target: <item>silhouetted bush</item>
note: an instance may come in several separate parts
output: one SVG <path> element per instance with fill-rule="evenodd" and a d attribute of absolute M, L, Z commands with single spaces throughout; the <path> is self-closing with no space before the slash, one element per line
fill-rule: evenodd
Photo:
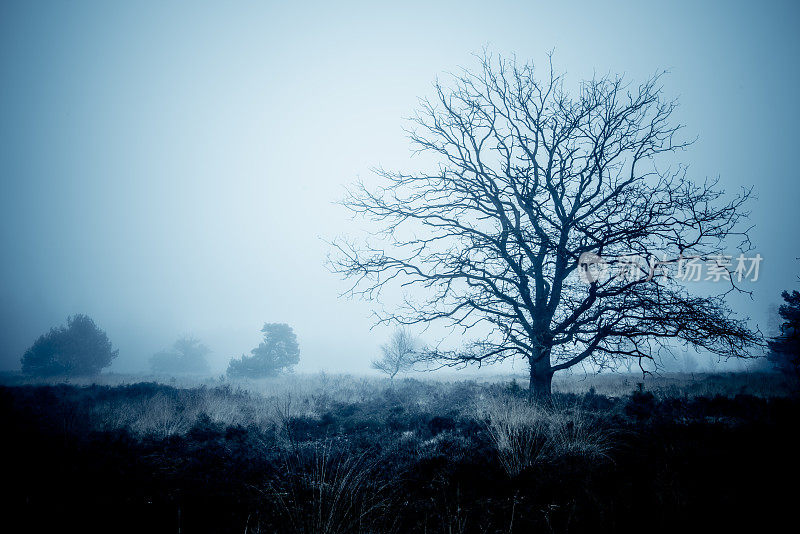
<path fill-rule="evenodd" d="M 795 290 L 791 292 L 785 291 L 781 294 L 786 303 L 780 306 L 779 313 L 784 322 L 781 326 L 781 334 L 769 341 L 770 352 L 768 358 L 775 368 L 784 373 L 796 386 L 800 381 L 800 292 Z"/>
<path fill-rule="evenodd" d="M 625 412 L 628 416 L 636 418 L 638 420 L 643 420 L 652 416 L 655 412 L 657 406 L 657 402 L 654 395 L 650 392 L 646 392 L 641 388 L 633 392 L 625 408 Z"/>
<path fill-rule="evenodd" d="M 171 349 L 154 354 L 150 359 L 150 365 L 153 373 L 170 375 L 179 374 L 207 374 L 210 369 L 206 357 L 212 351 L 199 340 L 191 337 L 183 337 L 176 340 Z"/>
<path fill-rule="evenodd" d="M 92 375 L 96 374 L 109 365 L 118 355 L 118 350 L 114 350 L 105 332 L 98 327 L 90 317 L 80 314 L 69 317 L 65 326 L 54 327 L 48 333 L 41 335 L 25 353 L 21 360 L 23 373 L 32 375 L 43 376 L 65 375 L 70 376 Z"/>
<path fill-rule="evenodd" d="M 290 326 L 286 324 L 273 324 L 267 323 L 262 327 L 263 340 L 256 348 L 251 351 L 251 356 L 242 355 L 241 358 L 231 360 L 227 372 L 229 377 L 259 378 L 275 376 L 295 365 L 299 362 L 299 348 L 296 336 Z"/>
<path fill-rule="evenodd" d="M 428 425 L 430 432 L 434 436 L 446 431 L 450 431 L 455 430 L 456 424 L 453 418 L 449 417 L 434 416 L 429 420 Z"/>

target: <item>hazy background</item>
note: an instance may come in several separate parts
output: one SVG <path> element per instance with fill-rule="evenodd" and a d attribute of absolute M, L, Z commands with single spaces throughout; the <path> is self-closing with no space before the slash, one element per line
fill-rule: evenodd
<path fill-rule="evenodd" d="M 348 215 L 336 204 L 346 183 L 369 175 L 369 167 L 409 168 L 410 148 L 401 127 L 438 74 L 475 64 L 470 54 L 487 45 L 494 51 L 540 61 L 554 48 L 556 65 L 574 82 L 596 73 L 619 72 L 638 82 L 660 69 L 669 69 L 665 90 L 682 101 L 677 117 L 699 140 L 683 158 L 695 179 L 718 175 L 730 189 L 755 183 L 759 199 L 752 204 L 753 239 L 764 260 L 753 302 L 736 298 L 735 307 L 763 325 L 781 290 L 798 286 L 798 186 L 800 7 L 796 2 L 661 2 L 485 2 L 306 3 L 292 6 L 262 2 L 42 2 L 1 0 L 0 15 L 0 369 L 18 369 L 22 353 L 38 335 L 77 311 L 92 316 L 121 351 L 112 371 L 145 371 L 149 356 L 186 332 L 201 337 L 214 351 L 209 360 L 221 372 L 230 358 L 254 348 L 263 322 L 286 322 L 293 326 L 301 343 L 301 370 L 365 371 L 388 331 L 370 328 L 370 304 L 336 298 L 346 286 L 324 268 L 327 246 L 321 239 L 352 230 Z"/>

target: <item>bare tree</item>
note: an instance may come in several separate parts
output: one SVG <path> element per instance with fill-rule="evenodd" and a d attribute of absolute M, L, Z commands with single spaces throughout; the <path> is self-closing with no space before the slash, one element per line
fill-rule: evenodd
<path fill-rule="evenodd" d="M 372 361 L 372 367 L 389 376 L 392 380 L 399 373 L 411 370 L 416 360 L 418 343 L 410 333 L 404 329 L 398 329 L 393 334 L 389 342 L 381 346 L 382 358 Z"/>
<path fill-rule="evenodd" d="M 671 337 L 722 356 L 748 356 L 747 347 L 761 339 L 728 309 L 723 295 L 738 288 L 731 278 L 716 295 L 698 295 L 669 273 L 684 257 L 711 259 L 724 252 L 728 239 L 735 236 L 739 250 L 750 250 L 747 230 L 740 227 L 749 190 L 727 197 L 714 180 L 696 183 L 686 177 L 686 168 L 671 160 L 687 143 L 677 138 L 681 126 L 670 122 L 677 103 L 664 99 L 659 75 L 636 87 L 615 76 L 585 81 L 572 96 L 550 63 L 541 78 L 532 65 L 484 55 L 477 72 L 461 71 L 448 86 L 435 82 L 436 99 L 423 99 L 408 134 L 416 150 L 430 154 L 439 165 L 431 172 L 407 173 L 376 170 L 382 185 L 370 189 L 360 182 L 351 188 L 342 204 L 377 225 L 377 231 L 362 244 L 339 238 L 332 259 L 333 269 L 354 281 L 351 293 L 376 299 L 387 285 L 398 283 L 412 296 L 388 313 L 379 314 L 379 321 L 406 324 L 443 320 L 466 331 L 481 324 L 490 326 L 490 335 L 459 350 L 431 353 L 446 364 L 488 363 L 520 355 L 529 363 L 531 396 L 549 398 L 553 373 L 587 361 L 603 367 L 622 357 L 649 358 Z M 646 261 L 634 263 L 634 276 L 602 276 L 606 267 L 619 274 L 631 255 Z"/>

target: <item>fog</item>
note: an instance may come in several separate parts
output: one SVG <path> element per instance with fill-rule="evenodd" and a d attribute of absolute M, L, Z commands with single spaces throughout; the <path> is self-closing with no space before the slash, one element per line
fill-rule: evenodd
<path fill-rule="evenodd" d="M 359 178 L 370 180 L 370 168 L 409 169 L 415 166 L 403 126 L 436 77 L 475 63 L 471 53 L 483 49 L 541 62 L 552 49 L 555 64 L 573 83 L 597 73 L 622 73 L 634 83 L 666 68 L 665 93 L 681 98 L 676 117 L 698 141 L 681 156 L 693 178 L 718 177 L 729 191 L 754 184 L 757 199 L 751 203 L 752 242 L 764 259 L 752 300 L 737 295 L 730 304 L 765 329 L 781 290 L 796 287 L 800 252 L 796 206 L 800 196 L 796 162 L 800 102 L 797 98 L 800 8 L 796 3 L 673 2 L 641 7 L 618 3 L 462 2 L 444 3 L 305 3 L 301 5 L 242 3 L 220 10 L 196 3 L 4 2 L 0 7 L 0 247 L 0 369 L 18 369 L 21 355 L 37 336 L 76 312 L 90 315 L 121 351 L 110 371 L 145 372 L 148 358 L 183 334 L 199 336 L 213 351 L 209 359 L 215 372 L 223 372 L 228 360 L 255 347 L 264 322 L 285 322 L 295 328 L 302 352 L 298 371 L 364 372 L 390 330 L 371 327 L 373 303 L 338 297 L 349 286 L 326 269 L 327 240 L 360 228 L 338 204 L 346 185 Z"/>

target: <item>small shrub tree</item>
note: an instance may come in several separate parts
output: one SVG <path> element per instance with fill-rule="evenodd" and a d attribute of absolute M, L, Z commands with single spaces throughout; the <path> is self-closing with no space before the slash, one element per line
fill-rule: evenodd
<path fill-rule="evenodd" d="M 43 376 L 66 375 L 71 376 L 92 375 L 96 374 L 109 365 L 118 355 L 118 350 L 114 350 L 105 332 L 97 326 L 91 318 L 81 313 L 69 317 L 65 326 L 53 327 L 48 333 L 41 335 L 25 353 L 21 360 L 23 373 L 31 375 Z"/>
<path fill-rule="evenodd" d="M 795 290 L 790 293 L 786 290 L 782 294 L 785 304 L 780 306 L 779 313 L 783 321 L 780 334 L 768 342 L 770 351 L 768 358 L 777 369 L 784 373 L 796 382 L 800 382 L 800 292 Z"/>
<path fill-rule="evenodd" d="M 185 336 L 175 341 L 171 349 L 154 354 L 150 359 L 151 371 L 156 374 L 207 374 L 210 370 L 206 357 L 212 351 L 197 338 Z"/>
<path fill-rule="evenodd" d="M 403 329 L 398 329 L 392 336 L 389 342 L 381 346 L 382 357 L 373 361 L 371 367 L 387 375 L 392 379 L 399 373 L 411 370 L 417 358 L 417 342 L 409 332 Z"/>
<path fill-rule="evenodd" d="M 231 377 L 239 377 L 258 378 L 275 376 L 298 363 L 300 352 L 296 336 L 289 324 L 273 323 L 265 323 L 261 331 L 263 335 L 263 340 L 256 348 L 251 351 L 251 356 L 244 355 L 240 358 L 231 360 L 226 373 Z"/>

